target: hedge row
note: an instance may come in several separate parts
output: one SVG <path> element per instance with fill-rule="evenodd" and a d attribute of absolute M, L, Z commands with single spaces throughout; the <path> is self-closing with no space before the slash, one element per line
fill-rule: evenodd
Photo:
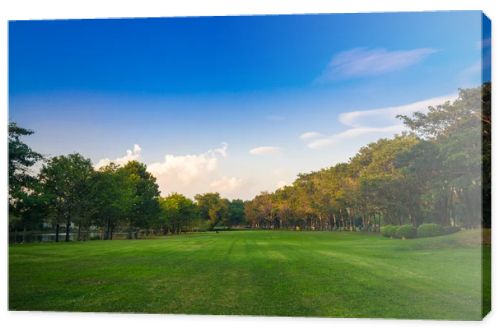
<path fill-rule="evenodd" d="M 388 237 L 394 238 L 394 237 L 403 239 L 414 238 L 417 236 L 417 229 L 411 225 L 407 224 L 408 225 L 403 225 L 399 226 L 393 225 L 384 226 L 381 228 L 381 232 L 383 236 Z"/>
<path fill-rule="evenodd" d="M 382 226 L 381 231 L 382 235 L 386 237 L 406 239 L 413 238 L 429 237 L 442 235 L 454 233 L 460 230 L 460 228 L 451 226 L 443 227 L 437 224 L 423 224 L 416 228 L 412 225 L 407 224 L 398 226 L 396 225 L 392 225 Z"/>

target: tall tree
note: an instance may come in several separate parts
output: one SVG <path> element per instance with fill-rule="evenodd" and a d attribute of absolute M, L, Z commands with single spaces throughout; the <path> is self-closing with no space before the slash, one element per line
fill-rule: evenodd
<path fill-rule="evenodd" d="M 79 154 L 72 154 L 65 156 L 60 156 L 52 158 L 42 169 L 40 175 L 40 180 L 42 187 L 42 192 L 48 201 L 50 210 L 56 222 L 56 242 L 59 238 L 59 228 L 60 224 L 66 224 L 66 230 L 65 241 L 69 241 L 69 235 L 71 223 L 83 215 L 91 202 L 89 198 L 91 187 L 91 183 L 94 171 L 90 160 L 85 158 Z"/>
<path fill-rule="evenodd" d="M 104 231 L 104 239 L 108 240 L 113 238 L 113 232 L 120 223 L 127 220 L 134 204 L 134 187 L 127 174 L 123 169 L 114 164 L 110 164 L 101 168 L 95 173 L 91 191 L 93 204 L 92 210 L 92 214 L 94 221 L 101 225 Z"/>
<path fill-rule="evenodd" d="M 37 181 L 33 175 L 31 169 L 37 162 L 43 159 L 42 155 L 34 151 L 26 144 L 21 139 L 21 137 L 31 135 L 35 132 L 18 126 L 16 122 L 10 122 L 8 129 L 8 138 L 9 160 L 8 164 L 9 170 L 9 208 L 14 217 L 22 207 L 26 208 L 26 203 L 21 203 L 28 198 L 30 192 L 33 191 L 34 186 Z"/>
<path fill-rule="evenodd" d="M 153 226 L 159 221 L 161 212 L 159 204 L 159 198 L 160 194 L 158 185 L 154 176 L 147 171 L 146 165 L 137 161 L 131 161 L 122 167 L 122 171 L 127 177 L 133 188 L 134 198 L 132 207 L 129 213 L 129 218 L 130 222 L 134 227 L 147 229 Z"/>
<path fill-rule="evenodd" d="M 447 224 L 472 227 L 483 219 L 483 225 L 489 225 L 482 215 L 481 198 L 483 196 L 483 205 L 489 202 L 491 149 L 490 136 L 491 123 L 490 94 L 491 87 L 489 83 L 485 83 L 482 87 L 459 90 L 459 97 L 454 101 L 431 107 L 427 113 L 418 112 L 410 116 L 399 116 L 412 131 L 423 139 L 435 143 L 438 150 L 435 157 L 443 162 L 434 183 L 434 193 L 445 197 L 439 201 L 444 204 L 440 208 L 446 212 Z"/>
<path fill-rule="evenodd" d="M 231 226 L 241 226 L 246 224 L 245 213 L 245 205 L 243 200 L 237 199 L 233 199 L 235 200 L 230 201 L 228 207 L 228 221 Z"/>
<path fill-rule="evenodd" d="M 228 206 L 227 201 L 225 201 L 220 197 L 219 193 L 207 193 L 203 194 L 199 194 L 194 197 L 196 201 L 199 209 L 200 217 L 202 219 L 210 222 L 210 229 L 214 229 L 214 227 L 224 222 L 227 218 Z"/>
<path fill-rule="evenodd" d="M 169 228 L 174 233 L 179 234 L 183 228 L 195 220 L 198 212 L 196 204 L 190 199 L 178 193 L 173 193 L 166 197 L 160 198 L 160 205 L 166 225 L 164 231 L 166 232 Z"/>

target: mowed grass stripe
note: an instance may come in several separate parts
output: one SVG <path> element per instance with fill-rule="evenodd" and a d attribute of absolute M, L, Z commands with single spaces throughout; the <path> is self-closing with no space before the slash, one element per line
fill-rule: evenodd
<path fill-rule="evenodd" d="M 481 311 L 481 249 L 477 243 L 466 242 L 474 231 L 462 232 L 455 235 L 415 240 L 393 240 L 374 235 L 354 233 L 265 231 L 232 232 L 191 234 L 152 240 L 97 241 L 84 243 L 36 244 L 9 246 L 9 307 L 13 310 L 44 310 L 211 314 L 237 314 L 293 316 L 372 317 L 444 319 L 479 319 Z"/>

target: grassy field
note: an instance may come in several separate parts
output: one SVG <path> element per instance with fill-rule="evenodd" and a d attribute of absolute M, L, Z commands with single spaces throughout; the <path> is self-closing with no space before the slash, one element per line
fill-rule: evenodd
<path fill-rule="evenodd" d="M 409 240 L 396 240 L 360 233 L 249 231 L 193 234 L 150 240 L 96 241 L 80 243 L 38 244 L 9 246 L 9 309 L 14 310 L 43 310 L 210 314 L 353 317 L 421 318 L 434 319 L 478 319 L 482 318 L 481 293 L 481 248 L 473 231 L 432 238 Z M 484 263 L 489 263 L 490 252 L 488 246 Z M 490 286 L 486 284 L 485 289 L 489 293 Z"/>

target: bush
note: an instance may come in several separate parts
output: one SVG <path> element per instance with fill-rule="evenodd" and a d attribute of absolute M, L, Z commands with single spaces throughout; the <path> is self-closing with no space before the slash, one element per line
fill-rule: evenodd
<path fill-rule="evenodd" d="M 450 234 L 455 233 L 459 231 L 460 231 L 460 227 L 454 226 L 445 226 L 443 229 L 443 234 Z"/>
<path fill-rule="evenodd" d="M 412 225 L 408 224 L 406 225 L 402 225 L 397 228 L 396 233 L 396 237 L 404 239 L 415 238 L 417 235 L 417 229 Z"/>
<path fill-rule="evenodd" d="M 384 237 L 395 237 L 396 235 L 396 231 L 398 230 L 398 226 L 390 225 L 385 226 L 381 227 L 381 232 Z"/>
<path fill-rule="evenodd" d="M 429 237 L 438 236 L 444 234 L 444 230 L 443 229 L 440 225 L 436 224 L 423 224 L 418 227 L 417 234 L 419 238 L 422 237 Z"/>

